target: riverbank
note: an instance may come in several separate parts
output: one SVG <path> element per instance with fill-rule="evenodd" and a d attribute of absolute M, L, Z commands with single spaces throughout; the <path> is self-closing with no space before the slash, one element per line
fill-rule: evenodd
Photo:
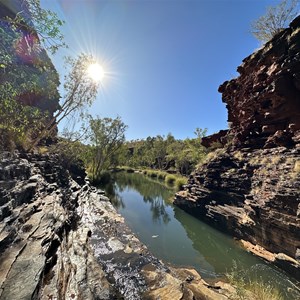
<path fill-rule="evenodd" d="M 188 178 L 178 174 L 175 172 L 168 172 L 160 170 L 150 169 L 144 169 L 138 168 L 140 169 L 136 169 L 129 167 L 120 167 L 113 170 L 116 171 L 124 171 L 129 173 L 133 173 L 133 172 L 137 173 L 142 174 L 151 178 L 158 179 L 165 184 L 168 188 L 173 188 L 177 191 L 181 190 L 186 183 L 187 185 Z"/>
<path fill-rule="evenodd" d="M 131 229 L 153 254 L 161 260 L 175 266 L 191 266 L 196 269 L 203 278 L 208 282 L 227 279 L 226 274 L 234 270 L 234 279 L 243 279 L 245 288 L 249 288 L 248 281 L 254 286 L 258 286 L 262 289 L 276 291 L 288 300 L 298 299 L 300 295 L 296 288 L 298 283 L 269 263 L 259 258 L 256 252 L 255 256 L 245 250 L 241 244 L 231 237 L 215 229 L 173 205 L 170 199 L 174 192 L 156 180 L 138 173 L 117 172 L 112 175 L 111 182 L 101 187 L 107 192 L 113 204 Z M 278 299 L 275 297 L 270 297 L 266 299 Z M 241 285 L 242 281 L 237 283 Z"/>
<path fill-rule="evenodd" d="M 61 163 L 59 156 L 3 152 L 1 156 L 0 174 L 1 212 L 0 247 L 1 251 L 0 262 L 0 299 L 51 299 L 55 298 L 88 299 L 155 299 L 159 296 L 163 299 L 189 299 L 205 297 L 209 299 L 227 299 L 230 293 L 224 285 L 211 286 L 205 283 L 195 271 L 170 269 L 150 253 L 129 229 L 103 192 L 91 186 L 85 178 L 84 170 L 67 170 Z"/>

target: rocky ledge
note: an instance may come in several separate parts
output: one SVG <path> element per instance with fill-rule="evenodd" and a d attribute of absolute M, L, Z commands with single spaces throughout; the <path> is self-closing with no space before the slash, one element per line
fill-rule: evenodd
<path fill-rule="evenodd" d="M 122 217 L 118 215 L 107 197 L 100 191 L 90 185 L 84 178 L 85 172 L 73 166 L 71 174 L 61 163 L 58 156 L 11 153 L 2 153 L 0 169 L 0 299 L 169 299 L 228 299 L 230 285 L 220 284 L 211 286 L 204 282 L 195 270 L 175 269 L 167 266 L 152 255 L 127 227 Z"/>
<path fill-rule="evenodd" d="M 300 227 L 300 208 L 299 204 L 300 194 L 299 188 L 300 184 L 300 149 L 290 150 L 282 147 L 273 149 L 258 150 L 250 152 L 248 148 L 233 152 L 223 149 L 216 151 L 209 161 L 205 164 L 191 176 L 185 190 L 176 194 L 175 204 L 218 228 L 236 237 L 260 246 L 276 254 L 271 260 L 291 273 L 295 278 L 300 279 L 300 241 L 299 237 Z"/>
<path fill-rule="evenodd" d="M 221 85 L 219 89 L 228 110 L 228 121 L 231 129 L 203 139 L 203 144 L 207 147 L 212 146 L 214 142 L 225 146 L 209 154 L 207 161 L 191 175 L 185 189 L 176 195 L 174 203 L 183 209 L 195 215 L 222 230 L 242 240 L 249 250 L 273 262 L 300 280 L 300 119 L 300 16 L 293 21 L 288 29 L 282 31 L 262 48 L 246 58 L 238 69 L 240 76 Z"/>

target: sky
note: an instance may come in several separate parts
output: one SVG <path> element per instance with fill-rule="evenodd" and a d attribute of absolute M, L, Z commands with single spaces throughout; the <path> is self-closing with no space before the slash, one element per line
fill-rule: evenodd
<path fill-rule="evenodd" d="M 197 127 L 208 129 L 208 135 L 227 128 L 227 112 L 218 89 L 220 84 L 237 76 L 236 70 L 244 58 L 260 47 L 260 43 L 250 33 L 250 23 L 264 14 L 267 6 L 279 4 L 279 1 L 265 0 L 100 0 L 41 0 L 41 7 L 54 11 L 65 23 L 62 30 L 69 48 L 60 50 L 52 59 L 60 75 L 65 74 L 62 57 L 67 55 L 75 57 L 82 52 L 92 54 L 106 71 L 96 99 L 89 112 L 94 116 L 115 118 L 119 115 L 128 128 L 126 135 L 127 140 L 140 139 L 150 136 L 173 134 L 175 138 L 182 139 L 195 137 L 194 132 Z"/>

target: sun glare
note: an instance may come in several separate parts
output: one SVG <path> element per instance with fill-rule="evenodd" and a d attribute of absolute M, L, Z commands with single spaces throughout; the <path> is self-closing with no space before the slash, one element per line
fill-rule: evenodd
<path fill-rule="evenodd" d="M 105 73 L 103 68 L 102 67 L 102 66 L 97 63 L 94 63 L 88 66 L 87 73 L 90 78 L 97 82 L 101 81 L 104 77 Z"/>

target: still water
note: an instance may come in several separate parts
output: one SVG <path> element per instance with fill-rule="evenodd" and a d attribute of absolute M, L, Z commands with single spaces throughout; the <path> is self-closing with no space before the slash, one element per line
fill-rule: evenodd
<path fill-rule="evenodd" d="M 300 299 L 300 295 L 297 291 L 296 283 L 291 281 L 285 274 L 265 262 L 242 249 L 234 239 L 218 231 L 173 205 L 171 201 L 175 191 L 167 188 L 163 183 L 146 177 L 140 174 L 120 172 L 113 173 L 111 182 L 100 188 L 104 189 L 118 211 L 125 219 L 126 223 L 155 256 L 172 265 L 195 268 L 205 280 L 212 280 L 224 277 L 226 272 L 230 272 L 236 263 L 239 270 L 245 270 L 250 277 L 257 277 L 280 289 L 287 299 Z"/>

